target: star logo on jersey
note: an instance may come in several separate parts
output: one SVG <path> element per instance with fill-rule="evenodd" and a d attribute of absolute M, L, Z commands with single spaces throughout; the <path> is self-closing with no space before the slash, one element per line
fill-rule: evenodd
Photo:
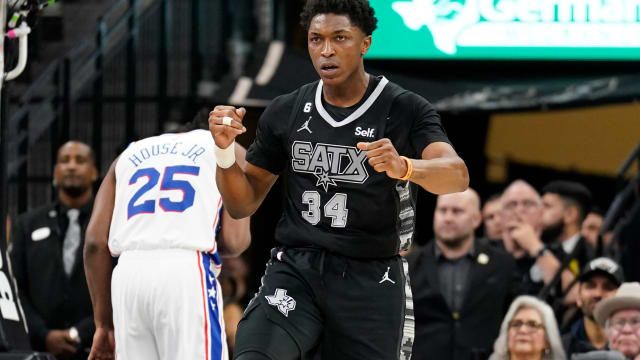
<path fill-rule="evenodd" d="M 334 180 L 330 177 L 328 173 L 323 171 L 319 168 L 315 174 L 318 180 L 316 183 L 316 186 L 321 186 L 324 188 L 325 192 L 328 191 L 328 185 L 330 185 L 337 186 L 337 185 Z"/>
<path fill-rule="evenodd" d="M 288 317 L 288 312 L 294 310 L 296 306 L 296 301 L 292 297 L 287 295 L 287 290 L 278 288 L 275 291 L 274 295 L 265 296 L 269 304 L 276 307 L 282 314 Z"/>
<path fill-rule="evenodd" d="M 353 146 L 347 146 L 330 144 L 318 143 L 314 145 L 310 142 L 304 141 L 295 141 L 292 146 L 292 167 L 295 172 L 313 174 L 317 179 L 316 186 L 320 186 L 327 192 L 329 185 L 338 186 L 339 182 L 363 184 L 366 181 L 369 175 L 365 165 L 366 157 L 366 153 Z"/>

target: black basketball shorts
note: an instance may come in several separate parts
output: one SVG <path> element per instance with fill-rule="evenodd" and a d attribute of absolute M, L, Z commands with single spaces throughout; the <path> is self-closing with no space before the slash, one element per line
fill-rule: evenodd
<path fill-rule="evenodd" d="M 365 359 L 388 360 L 395 359 L 410 360 L 415 330 L 413 307 L 406 260 L 398 256 L 379 259 L 362 259 L 352 258 L 317 249 L 297 248 L 273 248 L 259 291 L 248 306 L 238 327 L 234 357 L 252 350 L 267 355 L 274 360 L 293 359 L 361 360 Z M 269 331 L 274 327 L 280 327 L 291 337 L 297 346 L 286 347 L 279 344 L 291 343 L 268 335 L 276 333 L 285 334 L 281 331 Z"/>

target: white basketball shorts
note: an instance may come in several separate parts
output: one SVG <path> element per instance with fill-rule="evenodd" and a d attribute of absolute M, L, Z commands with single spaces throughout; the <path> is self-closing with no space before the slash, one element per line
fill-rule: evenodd
<path fill-rule="evenodd" d="M 222 310 L 222 297 L 219 284 L 214 274 L 216 266 L 209 254 L 189 250 L 169 249 L 170 250 L 128 251 L 122 253 L 113 272 L 112 281 L 112 297 L 116 347 L 116 359 L 121 360 L 174 360 L 178 359 L 203 360 L 227 360 L 228 356 Z"/>

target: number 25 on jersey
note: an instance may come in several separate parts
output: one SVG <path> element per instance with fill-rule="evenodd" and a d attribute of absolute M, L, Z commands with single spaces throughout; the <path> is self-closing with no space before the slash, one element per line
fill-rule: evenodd
<path fill-rule="evenodd" d="M 160 186 L 160 191 L 169 190 L 181 190 L 184 198 L 180 201 L 173 201 L 167 197 L 161 197 L 158 202 L 161 209 L 166 212 L 182 212 L 192 206 L 194 202 L 195 189 L 187 180 L 174 180 L 174 174 L 184 174 L 198 176 L 200 168 L 196 166 L 179 165 L 166 167 L 162 179 Z M 134 173 L 129 181 L 129 186 L 137 183 L 138 179 L 142 177 L 148 177 L 148 182 L 139 189 L 132 197 L 128 204 L 128 219 L 135 215 L 143 213 L 155 213 L 156 207 L 155 208 L 156 200 L 147 200 L 137 204 L 135 202 L 147 192 L 156 186 L 160 178 L 160 172 L 154 168 L 143 168 L 138 170 Z"/>

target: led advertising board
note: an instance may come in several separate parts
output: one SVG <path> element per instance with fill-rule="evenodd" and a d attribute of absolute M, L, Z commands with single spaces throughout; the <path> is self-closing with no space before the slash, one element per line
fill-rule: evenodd
<path fill-rule="evenodd" d="M 573 60 L 640 60 L 640 0 L 370 0 L 378 19 L 378 27 L 373 35 L 373 42 L 367 58 L 374 59 L 485 59 L 508 60 L 514 59 Z"/>

